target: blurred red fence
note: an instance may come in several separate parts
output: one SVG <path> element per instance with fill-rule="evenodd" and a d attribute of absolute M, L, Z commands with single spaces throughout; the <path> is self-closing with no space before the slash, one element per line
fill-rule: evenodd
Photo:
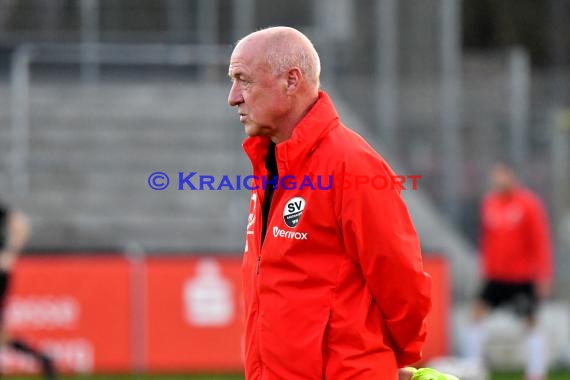
<path fill-rule="evenodd" d="M 157 257 L 131 260 L 115 256 L 82 256 L 48 256 L 23 258 L 17 265 L 5 314 L 5 324 L 12 334 L 24 338 L 51 353 L 62 371 L 79 373 L 147 371 L 153 372 L 198 371 L 235 372 L 241 370 L 241 300 L 240 257 L 199 256 L 173 257 Z M 445 260 L 428 258 L 425 262 L 426 270 L 432 274 L 434 307 L 429 320 L 429 335 L 425 350 L 426 358 L 446 354 L 448 350 L 449 278 L 448 267 Z M 36 372 L 36 364 L 28 358 L 3 348 L 0 359 L 4 372 Z"/>

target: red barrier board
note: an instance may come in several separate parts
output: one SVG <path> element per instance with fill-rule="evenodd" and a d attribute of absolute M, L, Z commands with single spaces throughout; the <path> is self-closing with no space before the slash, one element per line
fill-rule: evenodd
<path fill-rule="evenodd" d="M 424 270 L 430 274 L 432 279 L 432 309 L 428 317 L 427 326 L 428 336 L 423 351 L 423 356 L 425 361 L 440 356 L 445 356 L 449 354 L 450 337 L 449 332 L 450 327 L 451 301 L 451 290 L 449 266 L 445 258 L 435 257 L 424 258 Z"/>
<path fill-rule="evenodd" d="M 62 370 L 72 372 L 115 371 L 127 370 L 130 366 L 130 353 L 129 262 L 119 257 L 79 257 L 66 257 L 23 258 L 16 265 L 12 281 L 10 294 L 5 312 L 5 325 L 9 332 L 15 336 L 23 338 L 48 351 L 58 359 L 58 367 Z M 34 363 L 21 356 L 5 351 L 2 357 L 4 371 L 20 371 L 27 372 L 35 369 Z"/>
<path fill-rule="evenodd" d="M 5 311 L 5 323 L 10 332 L 50 352 L 56 359 L 58 368 L 66 372 L 128 372 L 134 370 L 157 372 L 198 371 L 234 372 L 242 369 L 242 332 L 241 257 L 159 257 L 131 261 L 115 256 L 100 257 L 88 256 L 45 256 L 23 258 L 15 268 L 9 301 Z M 433 308 L 428 321 L 428 340 L 424 349 L 425 359 L 448 354 L 448 318 L 450 306 L 450 290 L 448 266 L 444 259 L 426 258 L 425 268 L 433 277 Z M 37 366 L 27 358 L 3 349 L 0 363 L 6 372 L 36 372 Z"/>
<path fill-rule="evenodd" d="M 147 262 L 147 324 L 148 328 L 147 353 L 147 369 L 151 371 L 189 371 L 193 370 L 206 371 L 238 371 L 242 369 L 241 347 L 242 335 L 241 274 L 241 262 L 237 258 L 225 259 L 204 258 L 196 259 L 152 259 Z"/>

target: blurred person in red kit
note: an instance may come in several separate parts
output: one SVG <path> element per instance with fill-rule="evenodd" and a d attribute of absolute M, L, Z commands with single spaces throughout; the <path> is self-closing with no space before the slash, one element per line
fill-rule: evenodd
<path fill-rule="evenodd" d="M 3 316 L 11 278 L 14 265 L 17 259 L 28 239 L 30 229 L 28 220 L 22 212 L 10 208 L 0 200 L 0 342 L 18 352 L 31 356 L 39 362 L 45 379 L 52 380 L 56 378 L 56 373 L 54 365 L 51 358 L 22 340 L 12 336 L 6 331 L 3 321 Z"/>
<path fill-rule="evenodd" d="M 552 251 L 547 216 L 544 206 L 538 196 L 520 184 L 512 167 L 504 163 L 496 163 L 493 168 L 490 175 L 491 190 L 482 201 L 481 210 L 481 232 L 480 245 L 483 281 L 483 289 L 472 311 L 472 321 L 466 332 L 464 351 L 466 356 L 481 363 L 484 358 L 485 333 L 482 322 L 490 310 L 504 306 L 510 307 L 515 314 L 524 319 L 527 325 L 525 375 L 528 380 L 546 380 L 547 368 L 546 343 L 538 328 L 536 318 L 539 301 L 550 294 L 553 274 L 552 263 Z"/>
<path fill-rule="evenodd" d="M 330 98 L 319 86 L 320 61 L 311 41 L 299 31 L 286 27 L 272 27 L 252 33 L 237 43 L 230 60 L 229 73 L 232 83 L 227 103 L 236 108 L 247 135 L 244 148 L 252 163 L 254 178 L 243 263 L 243 276 L 245 315 L 245 371 L 247 380 L 311 380 L 386 380 L 409 379 L 412 373 L 402 368 L 419 360 L 426 334 L 426 318 L 431 306 L 430 290 L 431 280 L 423 270 L 419 239 L 398 188 L 376 189 L 371 186 L 333 186 L 328 190 L 282 186 L 281 178 L 324 177 L 342 181 L 347 175 L 390 178 L 394 174 L 383 158 L 360 136 L 342 124 Z"/>

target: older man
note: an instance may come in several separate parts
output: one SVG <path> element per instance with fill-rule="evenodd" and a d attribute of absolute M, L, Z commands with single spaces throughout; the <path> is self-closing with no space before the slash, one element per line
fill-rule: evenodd
<path fill-rule="evenodd" d="M 294 28 L 274 27 L 255 32 L 240 40 L 231 56 L 229 75 L 233 83 L 228 98 L 229 105 L 236 107 L 248 138 L 244 141 L 244 149 L 251 160 L 256 181 L 252 191 L 243 265 L 245 309 L 245 366 L 247 379 L 299 379 L 330 380 L 357 379 L 392 380 L 409 377 L 408 372 L 397 369 L 420 360 L 425 335 L 425 320 L 430 308 L 430 279 L 423 271 L 418 238 L 398 189 L 388 188 L 381 190 L 368 186 L 353 186 L 351 179 L 394 175 L 389 166 L 361 137 L 340 123 L 337 113 L 328 95 L 319 89 L 320 64 L 318 55 L 309 39 Z M 309 186 L 295 186 L 295 179 L 309 178 L 315 181 L 323 177 L 333 179 L 334 184 L 328 191 Z M 286 187 L 281 179 L 291 179 Z"/>

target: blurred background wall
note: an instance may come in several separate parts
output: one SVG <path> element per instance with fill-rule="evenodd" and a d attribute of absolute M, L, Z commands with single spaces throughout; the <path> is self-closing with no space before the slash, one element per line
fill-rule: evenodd
<path fill-rule="evenodd" d="M 406 192 L 426 252 L 438 252 L 452 259 L 459 297 L 473 292 L 478 231 L 478 203 L 486 188 L 486 175 L 494 160 L 507 159 L 514 163 L 527 184 L 546 200 L 557 244 L 558 293 L 570 297 L 570 106 L 570 1 L 493 0 L 360 0 L 267 1 L 255 0 L 0 0 L 0 195 L 27 211 L 35 226 L 29 249 L 40 254 L 47 251 L 208 252 L 241 252 L 248 196 L 245 191 L 180 191 L 176 188 L 178 172 L 217 175 L 249 174 L 249 167 L 239 145 L 244 136 L 234 112 L 225 104 L 229 83 L 225 72 L 234 41 L 260 27 L 283 24 L 297 27 L 313 39 L 323 62 L 323 88 L 335 94 L 343 120 L 364 135 L 403 174 L 420 174 L 419 191 Z M 157 170 L 168 174 L 172 182 L 166 191 L 152 191 L 146 183 L 149 175 Z M 460 278 L 472 278 L 463 289 Z"/>

